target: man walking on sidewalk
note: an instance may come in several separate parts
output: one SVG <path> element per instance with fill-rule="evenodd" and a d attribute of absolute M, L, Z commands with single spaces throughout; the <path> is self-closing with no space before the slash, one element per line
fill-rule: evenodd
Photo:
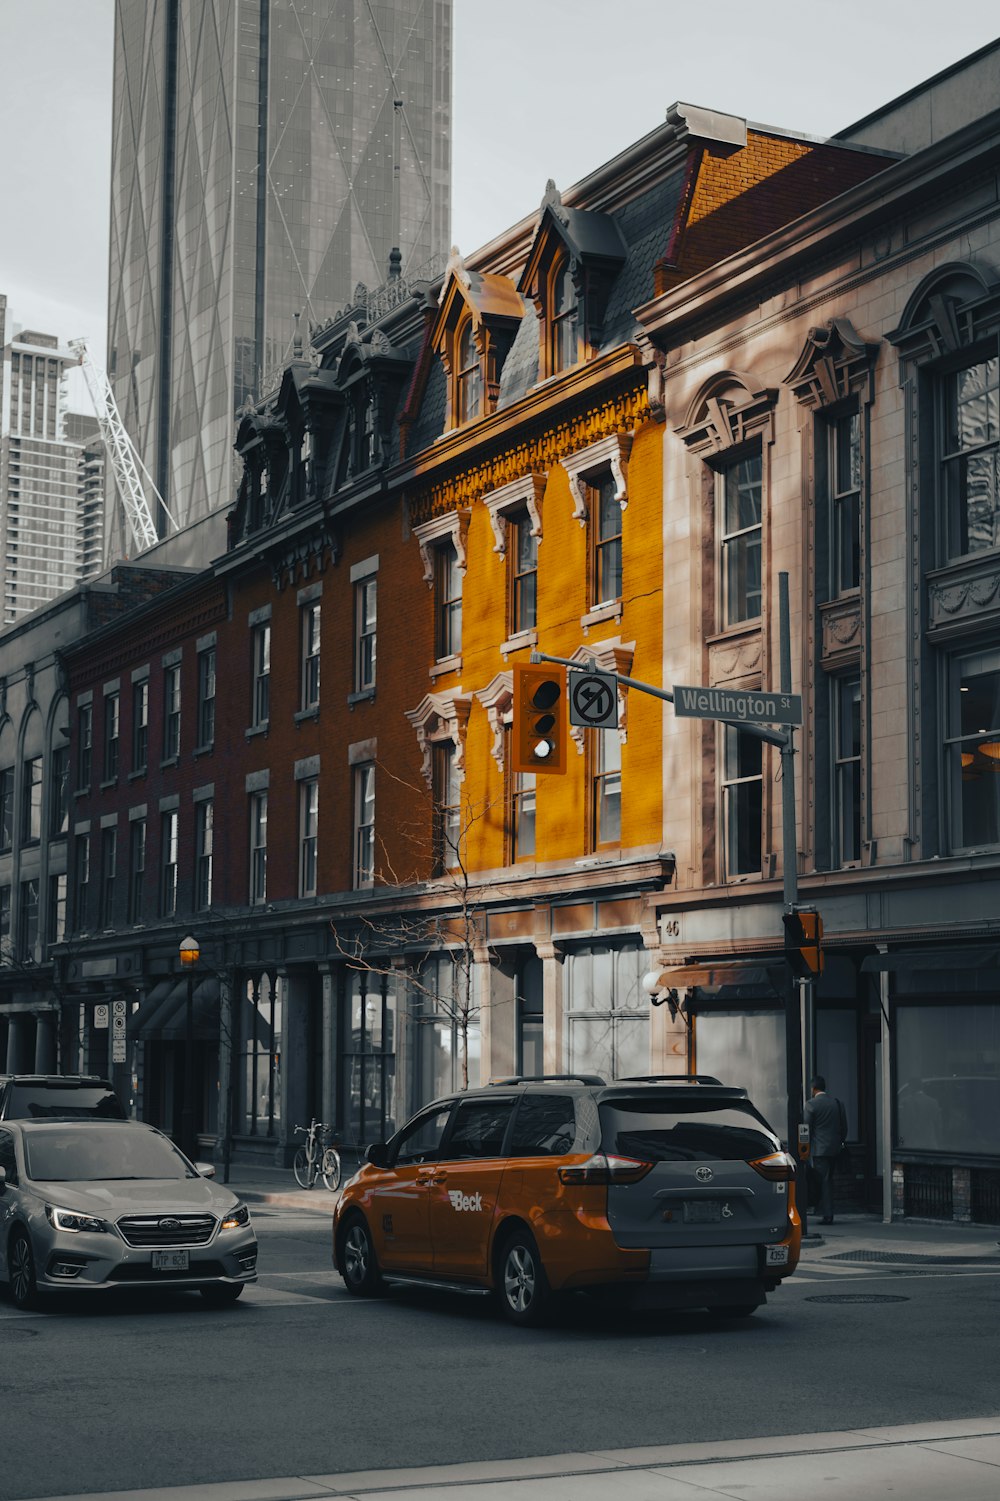
<path fill-rule="evenodd" d="M 820 1180 L 820 1197 L 821 1221 L 825 1225 L 833 1223 L 833 1179 L 836 1162 L 846 1136 L 846 1115 L 842 1102 L 826 1092 L 826 1085 L 824 1076 L 816 1075 L 811 1080 L 811 1098 L 805 1105 L 805 1117 L 810 1130 L 810 1161 L 815 1168 Z"/>

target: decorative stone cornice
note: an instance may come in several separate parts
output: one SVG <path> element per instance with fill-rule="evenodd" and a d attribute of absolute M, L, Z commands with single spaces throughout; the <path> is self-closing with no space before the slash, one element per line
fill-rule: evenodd
<path fill-rule="evenodd" d="M 586 411 L 563 417 L 541 432 L 524 436 L 511 432 L 510 439 L 500 449 L 478 462 L 465 462 L 445 479 L 431 485 L 413 489 L 408 499 L 412 522 L 418 525 L 443 512 L 472 504 L 484 496 L 532 473 L 547 473 L 565 458 L 608 437 L 632 433 L 651 417 L 648 393 L 644 379 L 642 385 L 613 395 Z"/>
<path fill-rule="evenodd" d="M 821 661 L 825 670 L 842 666 L 860 659 L 862 640 L 862 611 L 860 597 L 855 596 L 844 600 L 835 600 L 820 606 L 821 639 Z"/>
<path fill-rule="evenodd" d="M 715 686 L 757 676 L 761 673 L 763 654 L 763 640 L 761 628 L 757 624 L 750 633 L 733 638 L 719 640 L 709 643 L 709 686 Z"/>

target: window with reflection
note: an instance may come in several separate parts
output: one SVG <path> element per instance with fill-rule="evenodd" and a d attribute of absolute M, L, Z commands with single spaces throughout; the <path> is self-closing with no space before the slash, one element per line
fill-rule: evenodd
<path fill-rule="evenodd" d="M 301 782 L 299 792 L 299 897 L 315 896 L 317 888 L 317 858 L 319 778 L 311 778 Z"/>
<path fill-rule="evenodd" d="M 971 849 L 1000 844 L 1000 650 L 992 649 L 956 657 L 951 664 L 947 734 L 945 741 L 952 812 L 951 817 L 952 848 Z"/>
<path fill-rule="evenodd" d="M 255 626 L 252 633 L 252 727 L 258 728 L 267 725 L 269 718 L 270 641 L 271 633 L 270 622 Z"/>
<path fill-rule="evenodd" d="M 762 864 L 763 763 L 761 741 L 745 731 L 726 726 L 722 729 L 723 745 L 722 797 L 723 809 L 723 850 L 725 878 L 760 872 Z"/>
<path fill-rule="evenodd" d="M 720 556 L 723 626 L 727 627 L 760 617 L 762 597 L 762 456 L 758 453 L 728 465 L 717 474 L 717 493 L 721 523 Z"/>
<path fill-rule="evenodd" d="M 49 837 L 56 838 L 68 832 L 68 797 L 69 749 L 66 744 L 59 744 L 53 748 L 50 758 L 49 807 Z"/>
<path fill-rule="evenodd" d="M 133 708 L 132 743 L 132 771 L 137 774 L 146 771 L 148 756 L 149 679 L 144 679 L 133 684 L 132 704 Z"/>
<path fill-rule="evenodd" d="M 14 829 L 14 809 L 15 775 L 14 767 L 0 768 L 0 852 L 12 849 Z"/>
<path fill-rule="evenodd" d="M 620 599 L 622 592 L 622 534 L 623 514 L 614 477 L 609 473 L 600 477 L 592 488 L 593 502 L 591 508 L 590 528 L 592 543 L 593 604 L 598 605 Z"/>
<path fill-rule="evenodd" d="M 394 1132 L 397 1122 L 395 1061 L 397 1002 L 395 985 L 388 975 L 362 971 L 348 974 L 349 1035 L 345 1038 L 342 1069 L 342 1096 L 346 1105 L 345 1129 L 349 1139 L 362 1143 L 384 1140 Z"/>
<path fill-rule="evenodd" d="M 280 1082 L 282 1007 L 279 979 L 268 972 L 245 979 L 239 999 L 238 1032 L 241 1047 L 242 1121 L 243 1133 L 251 1136 L 274 1137 L 279 1133 L 281 1118 L 281 1099 Z"/>
<path fill-rule="evenodd" d="M 837 597 L 858 588 L 860 583 L 862 463 L 860 414 L 855 412 L 835 419 L 828 426 L 828 462 L 830 522 L 832 530 L 832 597 Z"/>
<path fill-rule="evenodd" d="M 375 767 L 373 762 L 354 767 L 354 859 L 353 882 L 355 890 L 370 886 L 374 883 L 375 807 Z"/>
<path fill-rule="evenodd" d="M 579 315 L 577 291 L 568 261 L 556 273 L 552 286 L 551 330 L 552 374 L 558 373 L 575 365 L 579 358 Z"/>
<path fill-rule="evenodd" d="M 579 949 L 568 954 L 565 963 L 565 1062 L 570 1072 L 595 1072 L 607 1079 L 649 1074 L 649 1007 L 640 980 L 648 967 L 644 947 L 629 945 L 617 948 L 601 945 Z"/>
<path fill-rule="evenodd" d="M 462 648 L 462 575 L 454 542 L 447 540 L 434 550 L 436 656 L 439 660 L 460 653 Z"/>
<path fill-rule="evenodd" d="M 416 1101 L 420 1104 L 457 1089 L 479 1085 L 481 1044 L 476 965 L 458 962 L 449 953 L 429 955 L 420 969 L 419 988 L 414 994 L 412 1009 L 416 1025 L 415 1069 Z"/>
<path fill-rule="evenodd" d="M 621 744 L 618 728 L 600 728 L 590 732 L 593 773 L 592 781 L 593 829 L 593 846 L 621 844 L 621 813 L 622 779 Z"/>
<path fill-rule="evenodd" d="M 458 752 L 453 740 L 437 742 L 432 747 L 434 818 L 433 867 L 435 875 L 441 875 L 459 864 L 461 833 L 461 785 L 458 772 Z"/>
<path fill-rule="evenodd" d="M 538 538 L 533 533 L 533 523 L 526 509 L 514 515 L 507 526 L 510 542 L 509 553 L 511 568 L 511 606 L 510 635 L 536 628 L 537 619 Z"/>
<path fill-rule="evenodd" d="M 119 764 L 120 696 L 117 691 L 104 695 L 104 736 L 103 759 L 103 781 L 109 782 L 117 779 Z"/>
<path fill-rule="evenodd" d="M 22 797 L 21 841 L 25 844 L 39 843 L 41 835 L 43 765 L 41 756 L 26 759 L 23 764 Z"/>
<path fill-rule="evenodd" d="M 837 680 L 834 685 L 835 701 L 835 754 L 834 767 L 838 849 L 840 864 L 858 863 L 861 855 L 861 810 L 862 728 L 860 679 Z"/>
<path fill-rule="evenodd" d="M 956 558 L 1000 546 L 1000 358 L 993 356 L 941 377 L 941 432 L 940 479 L 944 511 L 945 550 L 947 558 Z"/>
<path fill-rule="evenodd" d="M 459 425 L 469 422 L 480 415 L 482 404 L 482 379 L 480 357 L 471 320 L 464 324 L 457 338 L 456 383 L 457 395 L 456 412 Z"/>

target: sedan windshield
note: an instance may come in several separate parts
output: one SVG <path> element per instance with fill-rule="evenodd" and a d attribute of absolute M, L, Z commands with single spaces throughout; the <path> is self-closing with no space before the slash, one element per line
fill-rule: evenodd
<path fill-rule="evenodd" d="M 197 1176 L 187 1162 L 166 1138 L 151 1131 L 131 1129 L 123 1126 L 92 1129 L 69 1126 L 65 1129 L 24 1130 L 24 1143 L 28 1176 L 36 1181 L 53 1182 L 74 1182 L 134 1179 L 178 1180 Z"/>

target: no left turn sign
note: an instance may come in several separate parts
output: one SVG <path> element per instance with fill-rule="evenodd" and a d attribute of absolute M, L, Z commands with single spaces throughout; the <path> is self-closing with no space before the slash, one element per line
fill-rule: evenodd
<path fill-rule="evenodd" d="M 578 727 L 605 728 L 617 727 L 618 720 L 617 683 L 613 674 L 595 671 L 574 671 L 569 674 L 570 723 Z"/>

